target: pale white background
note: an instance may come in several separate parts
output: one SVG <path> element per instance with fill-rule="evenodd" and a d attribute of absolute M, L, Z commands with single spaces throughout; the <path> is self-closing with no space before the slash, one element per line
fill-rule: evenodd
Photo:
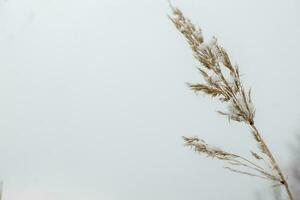
<path fill-rule="evenodd" d="M 170 11 L 166 0 L 157 0 L 1 0 L 0 6 L 0 177 L 4 182 L 4 200 L 100 200 L 175 200 L 198 199 L 212 200 L 229 199 L 254 200 L 256 192 L 269 193 L 267 182 L 248 177 L 236 175 L 222 169 L 223 164 L 196 154 L 182 145 L 181 135 L 197 135 L 216 145 L 228 150 L 249 155 L 249 149 L 256 148 L 246 126 L 233 123 L 229 124 L 227 120 L 217 115 L 214 110 L 223 109 L 220 104 L 212 102 L 210 98 L 192 93 L 186 86 L 186 82 L 200 80 L 195 69 L 196 64 L 186 43 L 167 18 Z M 220 43 L 227 48 L 233 60 L 240 65 L 245 85 L 251 86 L 257 111 L 257 124 L 283 167 L 287 168 L 291 156 L 289 147 L 299 127 L 300 116 L 299 63 L 300 27 L 299 0 L 179 0 L 174 1 L 194 22 L 202 26 L 206 39 L 216 34 Z"/>

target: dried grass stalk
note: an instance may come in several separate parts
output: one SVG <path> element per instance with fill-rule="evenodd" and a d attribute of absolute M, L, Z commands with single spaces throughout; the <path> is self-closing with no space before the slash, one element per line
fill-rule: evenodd
<path fill-rule="evenodd" d="M 259 154 L 251 151 L 253 161 L 236 154 L 225 151 L 207 144 L 205 141 L 195 137 L 183 137 L 186 146 L 192 147 L 195 151 L 220 160 L 225 161 L 231 166 L 226 168 L 234 172 L 266 179 L 273 181 L 277 184 L 284 186 L 286 190 L 290 200 L 294 200 L 290 191 L 288 183 L 272 154 L 255 125 L 255 110 L 251 96 L 251 90 L 246 90 L 241 82 L 239 68 L 237 65 L 233 65 L 229 56 L 226 50 L 218 44 L 217 40 L 214 36 L 209 42 L 205 41 L 200 28 L 196 27 L 189 19 L 185 17 L 181 11 L 171 5 L 173 15 L 169 17 L 175 26 L 186 39 L 193 53 L 193 56 L 198 60 L 201 65 L 198 69 L 205 82 L 188 84 L 191 90 L 198 93 L 203 93 L 219 100 L 223 103 L 227 105 L 227 110 L 223 111 L 218 111 L 219 114 L 227 116 L 229 120 L 246 123 L 251 128 L 251 133 L 258 145 Z"/>

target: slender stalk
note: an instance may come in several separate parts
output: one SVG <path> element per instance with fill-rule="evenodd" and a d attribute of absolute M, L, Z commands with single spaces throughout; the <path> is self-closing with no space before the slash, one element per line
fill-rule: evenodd
<path fill-rule="evenodd" d="M 243 160 L 252 165 L 261 170 L 265 170 L 263 168 L 259 166 L 247 159 L 243 157 L 237 155 L 237 157 Z"/>
<path fill-rule="evenodd" d="M 263 147 L 265 151 L 265 153 L 269 158 L 270 159 L 273 166 L 276 171 L 280 177 L 281 180 L 280 181 L 282 185 L 284 185 L 286 191 L 290 200 L 292 200 L 294 199 L 288 184 L 284 175 L 277 162 L 269 148 L 263 139 L 261 135 L 254 124 L 249 126 L 255 131 L 260 140 L 261 144 Z"/>

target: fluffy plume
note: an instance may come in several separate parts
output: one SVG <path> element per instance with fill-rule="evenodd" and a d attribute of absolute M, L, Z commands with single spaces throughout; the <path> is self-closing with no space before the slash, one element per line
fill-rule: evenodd
<path fill-rule="evenodd" d="M 218 111 L 219 114 L 226 116 L 231 120 L 238 122 L 242 122 L 250 126 L 251 132 L 257 144 L 260 153 L 251 152 L 253 161 L 242 156 L 222 150 L 222 149 L 209 145 L 203 140 L 196 137 L 183 137 L 186 146 L 193 148 L 197 152 L 227 162 L 231 167 L 224 167 L 236 173 L 238 173 L 263 178 L 273 181 L 277 184 L 284 186 L 286 190 L 290 200 L 294 200 L 290 191 L 288 183 L 271 152 L 256 127 L 254 122 L 255 114 L 255 110 L 251 96 L 251 89 L 246 90 L 241 82 L 239 68 L 237 65 L 233 65 L 229 55 L 225 49 L 219 45 L 216 36 L 209 41 L 205 41 L 200 28 L 195 26 L 189 19 L 185 17 L 181 11 L 171 5 L 172 13 L 169 17 L 175 26 L 185 38 L 192 51 L 193 55 L 200 64 L 198 68 L 200 75 L 204 78 L 204 83 L 191 83 L 187 85 L 195 92 L 203 93 L 219 100 L 226 105 L 227 109 L 224 111 Z"/>

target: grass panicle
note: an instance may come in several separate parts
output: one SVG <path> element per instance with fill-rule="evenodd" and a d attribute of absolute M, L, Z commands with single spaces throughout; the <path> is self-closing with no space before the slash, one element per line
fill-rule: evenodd
<path fill-rule="evenodd" d="M 231 120 L 245 124 L 250 127 L 250 132 L 253 136 L 258 147 L 258 152 L 254 151 L 250 151 L 251 158 L 249 159 L 237 154 L 228 152 L 216 147 L 209 145 L 203 140 L 196 137 L 183 137 L 186 146 L 190 147 L 199 153 L 224 161 L 229 165 L 225 168 L 237 173 L 253 176 L 273 181 L 275 185 L 280 185 L 285 187 L 290 200 L 293 200 L 286 177 L 283 174 L 270 150 L 255 125 L 255 108 L 251 96 L 251 89 L 245 89 L 240 77 L 240 71 L 238 65 L 233 64 L 228 53 L 218 42 L 215 36 L 209 41 L 205 41 L 200 28 L 195 26 L 189 19 L 185 17 L 181 10 L 171 5 L 172 13 L 169 17 L 177 29 L 185 38 L 192 51 L 194 57 L 200 64 L 198 70 L 204 81 L 200 83 L 189 83 L 188 85 L 191 90 L 197 93 L 202 93 L 217 99 L 226 105 L 226 109 L 217 113 L 227 117 Z"/>

